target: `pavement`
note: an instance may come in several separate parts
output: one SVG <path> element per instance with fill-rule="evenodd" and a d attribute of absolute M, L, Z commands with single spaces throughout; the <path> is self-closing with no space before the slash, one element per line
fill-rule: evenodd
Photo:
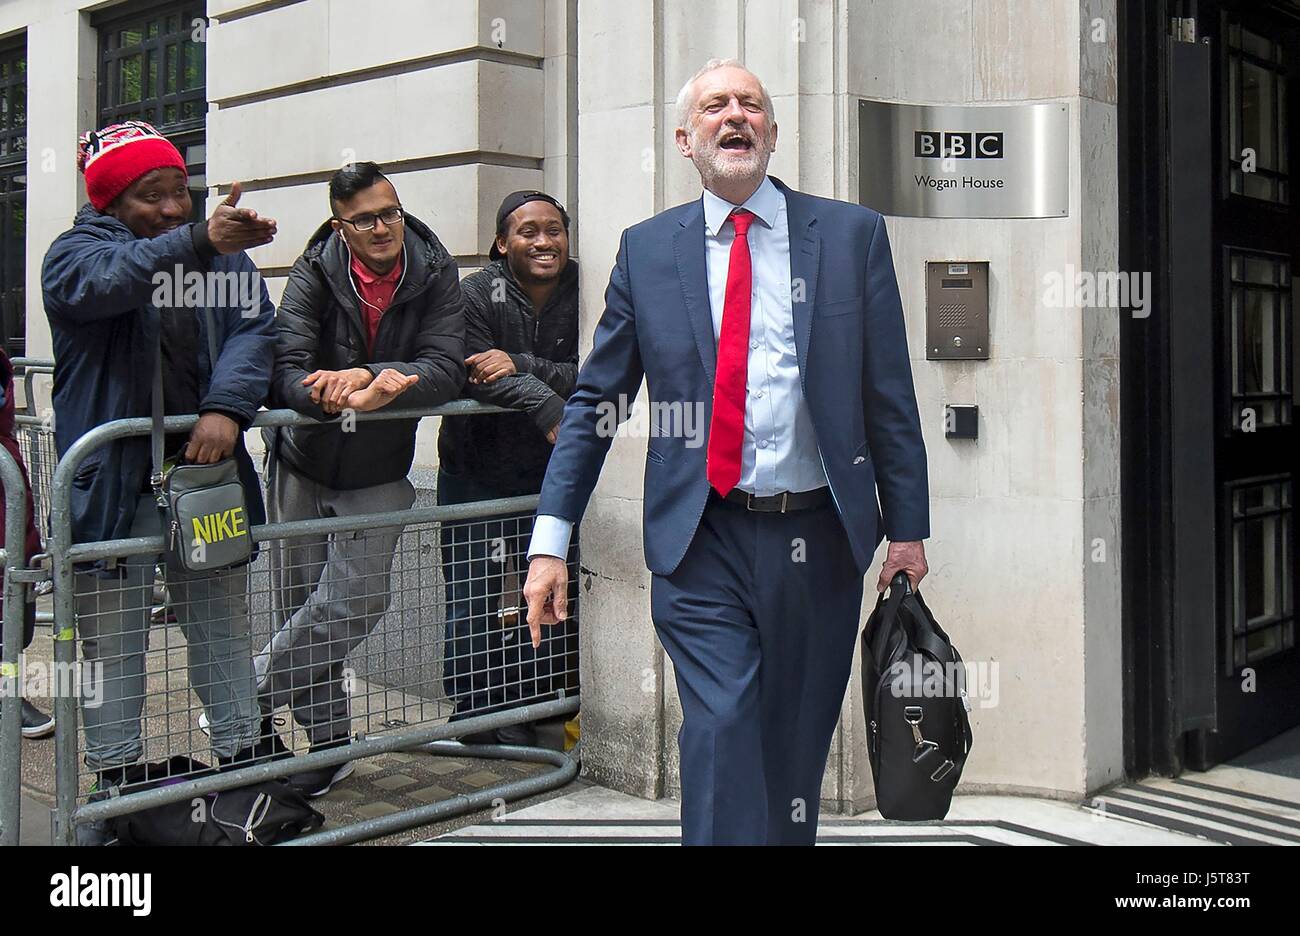
<path fill-rule="evenodd" d="M 823 813 L 818 832 L 818 844 L 1013 845 L 1155 845 L 1202 846 L 1262 844 L 1300 845 L 1300 778 L 1288 772 L 1287 762 L 1300 747 L 1300 728 L 1270 743 L 1280 757 L 1261 760 L 1256 751 L 1206 772 L 1189 771 L 1177 778 L 1148 778 L 1119 786 L 1079 802 L 1010 795 L 957 795 L 943 822 L 908 823 L 884 820 L 876 810 L 850 816 Z M 676 845 L 680 837 L 680 804 L 676 799 L 645 800 L 578 779 L 558 790 L 374 839 L 364 844 L 479 845 L 615 845 L 619 844 Z M 400 751 L 357 762 L 357 773 L 313 804 L 327 816 L 327 829 L 480 790 L 552 769 L 541 765 Z M 22 844 L 47 844 L 50 840 L 48 814 L 53 792 L 24 787 Z M 34 766 L 53 745 L 48 741 L 24 741 L 24 767 Z M 558 721 L 541 726 L 543 746 L 563 748 L 563 725 Z"/>
<path fill-rule="evenodd" d="M 311 804 L 326 816 L 324 831 L 484 790 L 553 770 L 551 765 L 406 751 L 383 754 L 355 762 L 354 774 Z M 200 707 L 188 688 L 184 638 L 174 626 L 159 629 L 147 660 L 147 684 L 143 733 L 146 760 L 164 760 L 169 753 L 184 753 L 208 765 L 215 762 L 208 741 L 196 725 Z M 451 712 L 450 705 L 359 679 L 351 695 L 353 728 L 375 738 L 408 728 L 442 723 Z M 22 792 L 20 838 L 22 845 L 51 843 L 51 813 L 55 800 L 54 737 L 22 741 Z M 369 840 L 365 844 L 407 844 L 471 822 L 488 820 L 495 810 L 487 809 L 442 822 Z M 557 750 L 566 749 L 564 716 L 537 724 L 539 746 Z M 276 714 L 282 739 L 299 754 L 307 750 L 306 734 L 295 728 L 286 710 Z M 50 662 L 53 648 L 48 629 L 41 628 L 27 651 L 28 662 Z M 89 794 L 93 776 L 80 764 L 79 788 L 82 800 Z M 524 805 L 541 802 L 553 795 L 552 791 L 521 800 Z M 33 699 L 39 709 L 51 711 L 51 699 Z"/>
<path fill-rule="evenodd" d="M 852 816 L 822 815 L 816 841 L 828 845 L 1129 845 L 1184 846 L 1300 844 L 1300 732 L 1299 727 L 1233 761 L 1204 772 L 1189 771 L 1177 778 L 1149 778 L 1120 786 L 1080 802 L 1007 795 L 958 795 L 944 821 L 920 823 L 889 821 L 873 810 Z M 423 845 L 676 845 L 680 836 L 680 803 L 674 799 L 645 800 L 580 781 L 545 802 L 518 805 L 495 817 L 429 837 Z"/>
<path fill-rule="evenodd" d="M 420 752 L 395 752 L 355 761 L 355 772 L 324 796 L 311 800 L 313 806 L 327 817 L 323 831 L 465 795 L 553 770 L 550 765 L 427 754 Z M 53 802 L 53 739 L 23 741 L 24 786 L 22 791 L 20 845 L 50 845 Z M 489 821 L 495 810 L 484 809 L 445 821 L 368 840 L 367 845 L 409 844 L 469 823 Z M 539 746 L 562 750 L 564 744 L 563 723 L 558 720 L 539 724 Z M 561 792 L 555 791 L 519 800 L 520 807 L 540 803 Z M 52 779 L 39 787 L 32 782 L 44 776 Z"/>
<path fill-rule="evenodd" d="M 1300 844 L 1300 727 L 1234 760 L 1206 772 L 1188 772 L 1177 778 L 1149 778 L 1119 786 L 1079 802 L 1006 795 L 957 795 L 947 818 L 939 823 L 903 823 L 885 820 L 875 811 L 849 816 L 823 813 L 817 840 L 825 844 L 929 844 L 952 845 L 1018 844 L 1181 845 Z M 680 834 L 680 803 L 669 798 L 650 802 L 578 779 L 561 789 L 370 840 L 366 844 L 485 845 L 502 844 L 677 844 Z M 357 761 L 355 774 L 313 804 L 327 817 L 327 829 L 477 792 L 556 769 L 546 765 L 409 751 L 385 754 Z M 181 750 L 211 764 L 207 740 L 196 727 L 198 707 L 185 681 L 184 641 L 174 627 L 166 627 L 150 656 L 145 724 L 146 759 L 157 760 Z M 446 704 L 361 680 L 352 695 L 353 728 L 373 735 L 443 721 L 450 712 Z M 54 801 L 53 737 L 23 742 L 22 844 L 44 844 L 50 842 L 50 811 Z M 539 744 L 557 750 L 566 748 L 563 717 L 539 726 Z M 53 648 L 48 632 L 41 629 L 28 652 L 29 660 L 50 661 Z M 282 736 L 296 751 L 306 750 L 306 739 L 285 714 Z M 91 777 L 83 773 L 80 793 L 88 794 Z M 35 702 L 48 711 L 49 699 Z"/>

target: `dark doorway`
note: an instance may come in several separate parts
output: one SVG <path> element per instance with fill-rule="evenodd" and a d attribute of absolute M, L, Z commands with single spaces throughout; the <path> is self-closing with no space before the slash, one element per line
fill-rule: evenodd
<path fill-rule="evenodd" d="M 1296 213 L 1293 162 L 1300 157 L 1300 104 L 1294 83 L 1300 60 L 1300 11 L 1259 3 L 1223 0 L 1200 4 L 1200 38 L 1211 46 L 1212 135 L 1214 140 L 1211 184 L 1215 189 L 1211 265 L 1213 276 L 1216 513 L 1218 517 L 1216 549 L 1219 606 L 1217 610 L 1217 716 L 1215 730 L 1197 731 L 1189 740 L 1189 763 L 1200 768 L 1238 754 L 1300 723 L 1300 650 L 1296 644 L 1294 596 L 1296 581 L 1295 479 L 1300 468 L 1300 440 L 1296 428 L 1296 348 L 1292 272 L 1300 258 L 1300 218 Z"/>
<path fill-rule="evenodd" d="M 1300 255 L 1295 165 L 1300 156 L 1300 101 L 1293 83 L 1300 66 L 1300 3 L 1238 0 L 1166 0 L 1122 9 L 1121 91 L 1122 265 L 1155 273 L 1158 312 L 1148 321 L 1126 321 L 1122 327 L 1124 454 L 1126 765 L 1130 775 L 1207 767 L 1243 752 L 1300 723 L 1300 650 L 1296 643 L 1295 606 L 1297 539 L 1294 511 L 1300 447 L 1296 424 L 1295 272 Z"/>

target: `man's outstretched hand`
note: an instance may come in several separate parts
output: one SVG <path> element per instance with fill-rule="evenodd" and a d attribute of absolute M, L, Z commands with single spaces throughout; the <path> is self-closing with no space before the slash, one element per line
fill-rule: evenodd
<path fill-rule="evenodd" d="M 221 254 L 230 254 L 271 243 L 277 231 L 277 224 L 274 219 L 260 216 L 255 210 L 237 207 L 242 191 L 240 183 L 235 181 L 227 197 L 217 205 L 207 223 L 208 237 L 214 249 Z"/>
<path fill-rule="evenodd" d="M 528 608 L 527 620 L 529 625 L 533 649 L 540 647 L 542 624 L 553 625 L 566 619 L 568 585 L 567 566 L 564 560 L 557 557 L 538 555 L 531 560 L 528 575 L 523 591 Z"/>
<path fill-rule="evenodd" d="M 922 540 L 911 542 L 890 542 L 886 559 L 882 568 L 877 588 L 878 592 L 885 591 L 896 574 L 901 571 L 907 573 L 912 589 L 915 590 L 928 571 Z"/>

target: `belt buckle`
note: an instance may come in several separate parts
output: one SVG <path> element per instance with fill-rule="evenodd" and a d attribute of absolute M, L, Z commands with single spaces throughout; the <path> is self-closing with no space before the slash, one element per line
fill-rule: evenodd
<path fill-rule="evenodd" d="M 756 496 L 750 492 L 745 492 L 746 496 L 746 509 L 752 512 L 769 512 L 753 506 Z M 787 512 L 789 492 L 784 490 L 780 496 L 780 505 L 779 512 L 783 514 Z"/>

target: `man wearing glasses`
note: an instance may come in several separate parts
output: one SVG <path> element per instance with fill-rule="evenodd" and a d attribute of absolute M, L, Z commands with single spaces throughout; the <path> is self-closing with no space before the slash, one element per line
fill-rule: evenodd
<path fill-rule="evenodd" d="M 399 399 L 401 408 L 429 407 L 457 398 L 466 379 L 462 298 L 456 262 L 429 228 L 402 208 L 394 187 L 375 163 L 346 164 L 329 184 L 331 217 L 316 231 L 290 273 L 277 316 L 278 336 L 270 403 L 319 419 L 320 425 L 263 431 L 267 442 L 268 520 L 275 522 L 409 510 L 416 494 L 407 476 L 413 460 L 418 420 L 357 421 L 353 414 L 379 409 Z M 273 732 L 270 713 L 286 703 L 308 736 L 312 752 L 350 743 L 350 715 L 343 675 L 345 656 L 370 633 L 389 606 L 391 572 L 401 524 L 348 533 L 285 540 L 272 554 L 273 599 L 278 630 L 256 660 L 264 732 Z M 294 783 L 310 796 L 322 795 L 353 770 L 347 764 L 296 774 Z"/>

